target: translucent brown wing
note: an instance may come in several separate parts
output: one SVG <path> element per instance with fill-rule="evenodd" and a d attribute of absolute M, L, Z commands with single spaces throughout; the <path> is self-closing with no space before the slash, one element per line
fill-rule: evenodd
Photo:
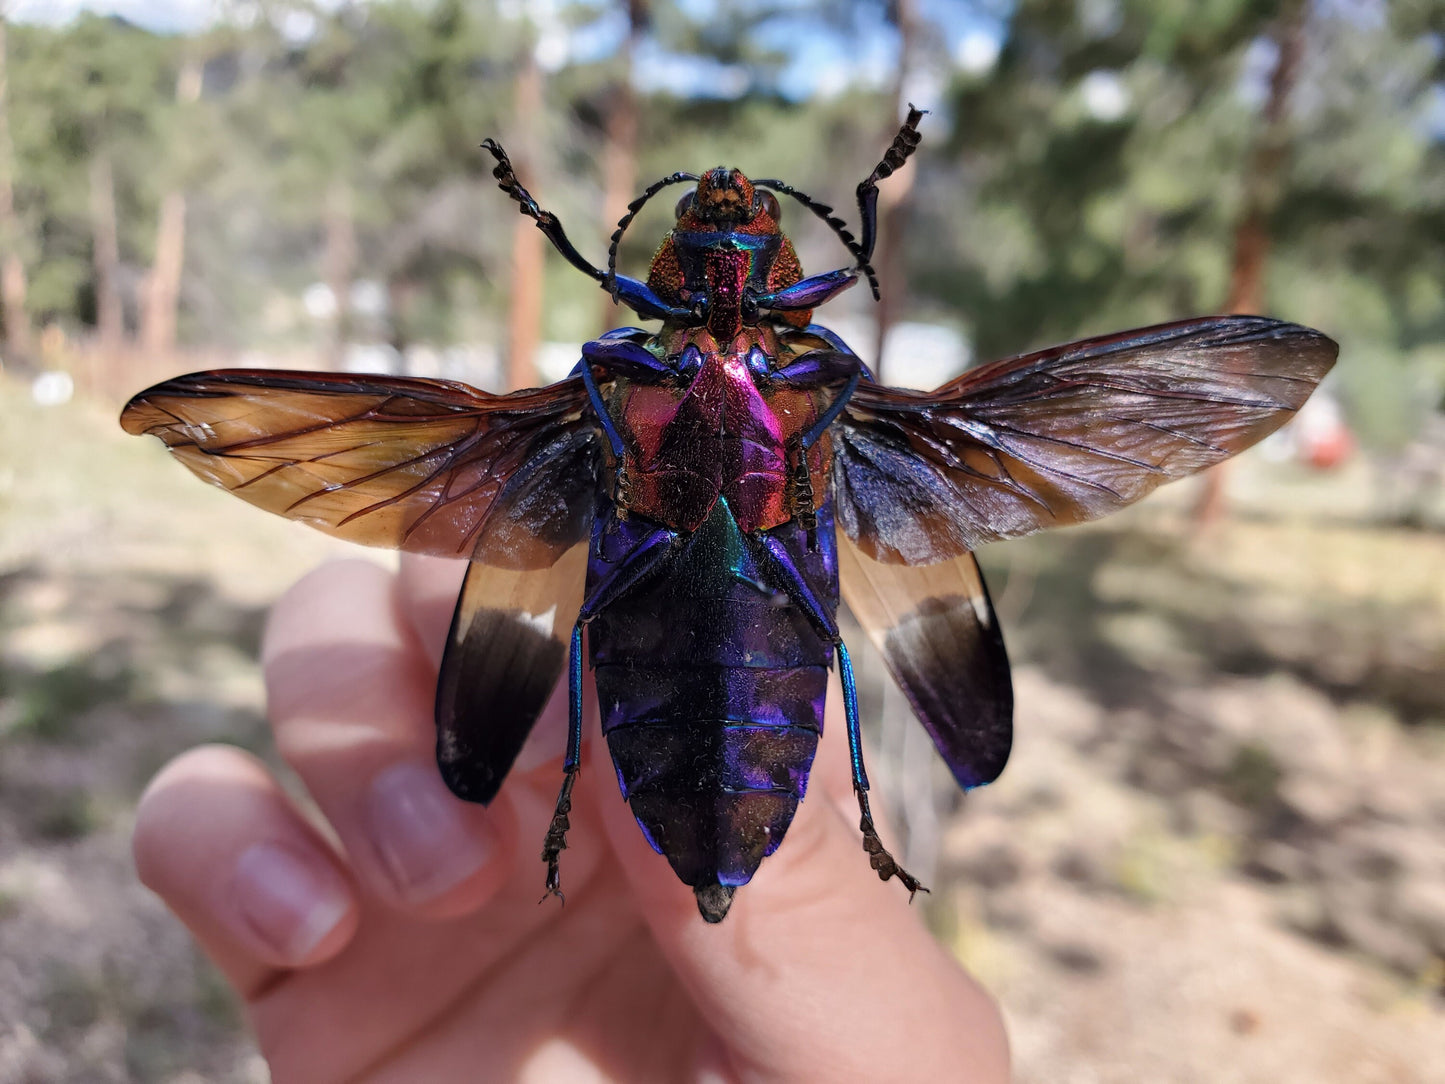
<path fill-rule="evenodd" d="M 1235 316 L 1183 321 L 1075 343 L 986 365 L 928 394 L 862 383 L 833 430 L 838 523 L 864 554 L 885 563 L 926 564 L 953 559 L 987 542 L 1099 517 L 1143 496 L 1163 482 L 1209 467 L 1249 446 L 1287 422 L 1333 365 L 1338 347 L 1331 339 L 1311 329 L 1266 318 Z"/>
<path fill-rule="evenodd" d="M 121 422 L 129 432 L 155 434 L 193 473 L 261 507 L 353 541 L 431 554 L 472 556 L 440 671 L 436 704 L 439 766 L 459 797 L 487 802 L 495 795 L 561 673 L 583 589 L 586 539 L 596 498 L 600 446 L 580 379 L 505 396 L 488 395 L 459 384 L 415 379 L 256 371 L 221 371 L 181 377 L 139 394 L 124 410 Z"/>
<path fill-rule="evenodd" d="M 993 781 L 1005 767 L 1011 747 L 1013 694 L 1007 653 L 984 581 L 972 553 L 929 565 L 915 566 L 873 560 L 844 535 L 839 539 L 838 556 L 842 597 L 881 653 L 893 675 L 961 787 L 970 788 Z"/>
<path fill-rule="evenodd" d="M 497 397 L 451 381 L 262 370 L 223 370 L 179 377 L 140 393 L 126 407 L 120 419 L 127 432 L 155 434 L 196 475 L 260 507 L 355 542 L 444 556 L 471 555 L 496 506 L 505 505 L 514 529 L 488 532 L 498 543 L 487 559 L 507 568 L 546 568 L 587 533 L 601 448 L 581 380 L 574 378 L 547 387 Z M 524 494 L 497 504 L 505 487 L 529 476 Z"/>

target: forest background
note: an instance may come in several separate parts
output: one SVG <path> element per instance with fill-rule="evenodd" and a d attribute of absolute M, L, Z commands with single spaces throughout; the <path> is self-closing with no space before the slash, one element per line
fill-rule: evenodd
<path fill-rule="evenodd" d="M 1445 390 L 1445 102 L 1439 3 L 1062 0 L 797 4 L 791 0 L 437 3 L 136 5 L 144 26 L 87 12 L 59 25 L 10 26 L 0 165 L 5 357 L 9 365 L 44 364 L 45 328 L 103 353 L 117 383 L 135 386 L 123 355 L 139 346 L 151 365 L 173 349 L 311 351 L 338 365 L 380 359 L 397 369 L 435 367 L 427 352 L 468 344 L 497 355 L 514 382 L 534 375 L 538 341 L 577 343 L 616 321 L 593 286 L 548 253 L 492 185 L 481 137 L 500 135 L 535 191 L 597 255 L 629 200 L 651 178 L 720 161 L 786 180 L 844 209 L 910 100 L 930 109 L 918 162 L 885 190 L 883 321 L 928 320 L 956 328 L 966 345 L 957 362 L 1206 311 L 1261 311 L 1325 328 L 1344 345 L 1337 386 L 1353 427 L 1368 446 L 1395 451 L 1416 435 Z M 639 274 L 670 214 L 661 200 L 632 228 L 622 262 Z M 792 220 L 814 269 L 845 262 L 823 230 Z"/>
<path fill-rule="evenodd" d="M 1445 3 L 1440 0 L 385 0 L 363 3 L 251 0 L 9 0 L 0 34 L 0 1081 L 264 1079 L 234 1002 L 129 869 L 126 840 L 138 790 L 164 760 L 199 740 L 233 740 L 272 760 L 254 657 L 266 605 L 305 568 L 343 548 L 200 488 L 157 449 L 119 434 L 114 411 L 135 390 L 177 372 L 230 365 L 317 367 L 454 378 L 497 390 L 555 379 L 574 364 L 579 342 L 631 318 L 556 256 L 494 184 L 481 139 L 499 136 L 532 191 L 595 262 L 630 200 L 655 177 L 722 164 L 785 180 L 854 218 L 853 187 L 876 163 L 909 101 L 926 108 L 921 151 L 882 191 L 881 304 L 856 289 L 819 314 L 892 382 L 932 387 L 973 362 L 1091 334 L 1217 311 L 1262 312 L 1321 328 L 1341 343 L 1340 361 L 1309 417 L 1256 454 L 1100 525 L 989 548 L 983 554 L 1016 665 L 1019 746 L 1004 780 L 961 801 L 875 658 L 860 659 L 865 708 L 907 863 L 933 883 L 928 922 L 1003 1000 L 1023 1081 L 1445 1081 L 1445 463 Z M 813 272 L 847 263 L 835 237 L 795 206 L 783 218 Z M 672 215 L 665 195 L 644 209 L 622 245 L 621 267 L 639 275 Z"/>

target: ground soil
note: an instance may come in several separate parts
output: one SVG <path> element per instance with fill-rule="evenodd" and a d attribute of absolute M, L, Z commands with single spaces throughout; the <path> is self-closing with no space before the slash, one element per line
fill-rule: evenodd
<path fill-rule="evenodd" d="M 1445 537 L 1371 522 L 1357 482 L 1327 483 L 1258 461 L 1231 480 L 1236 512 L 1201 536 L 1189 526 L 1187 489 L 1100 525 L 993 547 L 982 555 L 1017 666 L 1017 745 L 1003 779 L 966 797 L 956 793 L 866 651 L 860 663 L 879 767 L 910 862 L 928 872 L 935 891 L 923 906 L 939 936 L 996 992 L 1008 1015 L 1021 1082 L 1445 1082 Z M 138 792 L 164 760 L 198 741 L 233 741 L 271 759 L 255 657 L 268 602 L 307 567 L 350 549 L 198 485 L 154 444 L 120 434 L 112 408 L 85 401 L 40 409 L 19 385 L 0 382 L 0 1082 L 265 1080 L 267 1076 L 230 994 L 178 925 L 133 878 L 127 842 Z"/>

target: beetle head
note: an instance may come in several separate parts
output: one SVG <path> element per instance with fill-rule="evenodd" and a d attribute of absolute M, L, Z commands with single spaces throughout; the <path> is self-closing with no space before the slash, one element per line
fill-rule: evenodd
<path fill-rule="evenodd" d="M 744 322 L 756 322 L 758 312 L 752 298 L 767 292 L 772 284 L 774 265 L 785 241 L 778 226 L 779 210 L 774 193 L 753 184 L 740 170 L 720 166 L 698 176 L 696 188 L 678 200 L 677 220 L 668 245 L 655 258 L 649 281 L 664 296 L 695 305 L 718 341 L 731 339 Z"/>
<path fill-rule="evenodd" d="M 703 173 L 696 188 L 682 197 L 677 204 L 678 229 L 690 230 L 729 231 L 769 234 L 779 233 L 780 208 L 776 196 L 768 190 L 757 188 L 740 170 L 720 166 Z"/>

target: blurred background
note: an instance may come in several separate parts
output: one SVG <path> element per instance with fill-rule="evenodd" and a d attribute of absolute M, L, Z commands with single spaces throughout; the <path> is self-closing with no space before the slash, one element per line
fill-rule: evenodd
<path fill-rule="evenodd" d="M 724 164 L 787 181 L 853 215 L 852 189 L 879 158 L 908 101 L 929 109 L 920 154 L 882 189 L 881 305 L 856 289 L 819 315 L 892 382 L 930 388 L 977 360 L 1125 327 L 1219 311 L 1264 312 L 1322 328 L 1342 343 L 1340 366 L 1291 427 L 1225 469 L 1175 486 L 1105 523 L 992 547 L 982 554 L 1016 665 L 1018 745 L 1003 780 L 963 799 L 874 657 L 862 659 L 864 711 L 905 862 L 935 889 L 921 904 L 936 933 L 1004 1002 L 1022 1081 L 1445 1082 L 1445 4 L 1438 0 L 834 0 L 375 0 L 9 0 L 0 29 L 0 1081 L 264 1081 L 235 1002 L 184 934 L 132 877 L 127 838 L 139 789 L 168 757 L 201 740 L 235 741 L 270 759 L 255 657 L 266 605 L 303 570 L 346 548 L 209 490 L 114 421 L 126 396 L 172 373 L 228 365 L 316 367 L 455 378 L 493 389 L 550 381 L 572 367 L 580 341 L 629 318 L 557 257 L 493 184 L 481 138 L 502 137 L 523 179 L 595 262 L 629 200 L 655 177 Z M 785 219 L 811 272 L 848 262 L 822 224 L 786 206 Z M 620 262 L 638 276 L 671 217 L 661 197 L 633 224 Z"/>

